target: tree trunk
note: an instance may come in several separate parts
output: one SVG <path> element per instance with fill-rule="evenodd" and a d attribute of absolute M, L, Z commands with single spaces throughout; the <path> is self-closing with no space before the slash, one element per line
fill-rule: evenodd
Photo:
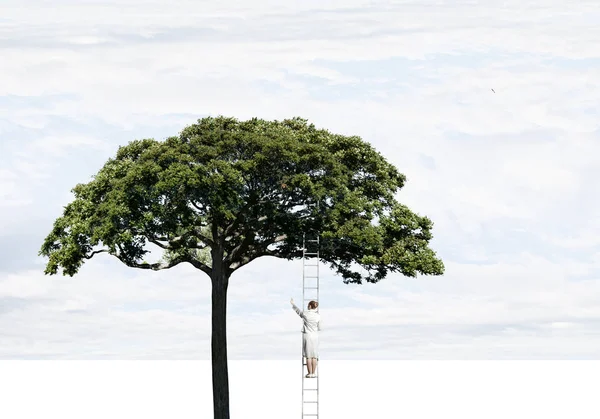
<path fill-rule="evenodd" d="M 229 278 L 222 266 L 218 264 L 213 264 L 212 284 L 212 336 L 211 341 L 212 361 L 213 397 L 214 419 L 230 419 L 229 402 L 228 371 L 227 352 L 226 325 L 227 291 Z"/>

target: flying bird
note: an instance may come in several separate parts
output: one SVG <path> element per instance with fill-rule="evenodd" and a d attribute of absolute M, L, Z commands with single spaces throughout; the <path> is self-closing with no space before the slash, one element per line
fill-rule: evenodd
<path fill-rule="evenodd" d="M 490 90 L 493 90 L 491 91 L 495 93 L 495 91 L 493 88 Z"/>

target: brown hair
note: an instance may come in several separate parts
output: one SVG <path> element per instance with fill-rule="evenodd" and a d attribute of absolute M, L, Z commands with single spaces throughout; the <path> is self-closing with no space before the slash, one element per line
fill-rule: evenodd
<path fill-rule="evenodd" d="M 317 302 L 313 300 L 308 303 L 308 309 L 316 309 L 318 306 L 318 302 Z"/>

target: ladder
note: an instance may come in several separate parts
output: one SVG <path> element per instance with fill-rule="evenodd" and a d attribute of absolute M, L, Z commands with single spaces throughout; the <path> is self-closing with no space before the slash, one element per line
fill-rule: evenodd
<path fill-rule="evenodd" d="M 305 233 L 303 239 L 303 310 L 306 309 L 308 302 L 312 300 L 319 302 L 319 238 L 317 234 L 316 239 L 307 240 Z M 317 378 L 305 378 L 307 361 L 301 351 L 302 367 L 302 414 L 301 419 L 305 419 L 310 416 L 318 419 L 319 413 L 319 389 L 320 365 L 317 364 Z M 319 312 L 319 306 L 316 311 Z"/>

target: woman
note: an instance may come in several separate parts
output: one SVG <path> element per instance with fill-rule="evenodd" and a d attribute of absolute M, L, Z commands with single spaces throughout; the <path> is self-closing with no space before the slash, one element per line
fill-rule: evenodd
<path fill-rule="evenodd" d="M 302 331 L 303 335 L 303 355 L 307 360 L 307 367 L 308 373 L 305 378 L 316 378 L 315 370 L 316 371 L 318 356 L 318 331 L 320 331 L 320 315 L 316 310 L 318 306 L 318 302 L 314 301 L 310 301 L 306 312 L 301 311 L 294 303 L 293 299 L 290 299 L 291 303 L 294 309 L 303 320 L 303 327 Z"/>

